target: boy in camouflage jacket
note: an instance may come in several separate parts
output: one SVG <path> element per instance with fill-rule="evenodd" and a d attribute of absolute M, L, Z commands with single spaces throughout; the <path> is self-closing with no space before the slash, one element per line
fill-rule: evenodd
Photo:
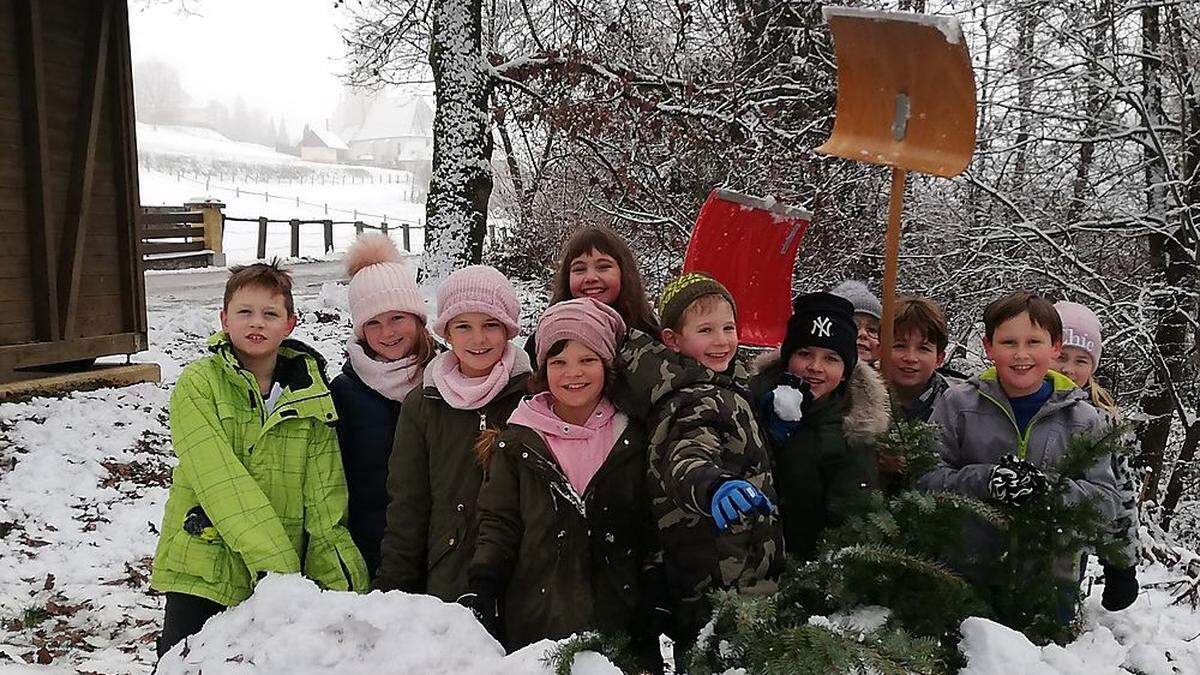
<path fill-rule="evenodd" d="M 673 606 L 676 655 L 684 655 L 711 614 L 710 591 L 727 588 L 754 595 L 773 592 L 783 552 L 782 534 L 773 506 L 775 496 L 768 453 L 748 398 L 746 365 L 735 358 L 737 339 L 733 299 L 725 288 L 706 275 L 691 273 L 668 284 L 659 302 L 663 341 L 633 329 L 618 357 L 618 370 L 624 378 L 626 409 L 645 416 L 649 450 L 648 489 L 663 548 L 668 590 Z"/>

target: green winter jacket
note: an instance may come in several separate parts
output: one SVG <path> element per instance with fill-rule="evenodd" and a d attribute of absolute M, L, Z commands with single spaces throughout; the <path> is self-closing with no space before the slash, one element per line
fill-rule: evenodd
<path fill-rule="evenodd" d="M 297 340 L 285 340 L 281 346 L 274 380 L 285 388 L 273 411 L 267 411 L 254 376 L 240 366 L 227 335 L 219 332 L 207 341 L 212 354 L 188 365 L 178 379 L 170 400 L 170 423 L 173 447 L 180 461 L 173 473 L 150 585 L 159 592 L 177 592 L 202 597 L 230 607 L 249 597 L 258 578 L 266 572 L 302 573 L 326 589 L 362 591 L 369 585 L 365 565 L 346 528 L 348 494 L 333 424 L 336 417 L 319 354 Z M 212 522 L 215 533 L 193 535 L 182 529 L 186 514 L 198 505 Z"/>
<path fill-rule="evenodd" d="M 783 552 L 781 528 L 775 515 L 753 514 L 718 531 L 711 513 L 712 494 L 721 483 L 734 478 L 749 481 L 775 503 L 776 493 L 770 469 L 770 457 L 748 398 L 748 370 L 737 358 L 727 373 L 716 373 L 693 359 L 674 353 L 648 335 L 633 329 L 617 357 L 620 389 L 616 400 L 620 409 L 643 416 L 648 436 L 648 489 L 664 555 L 669 594 L 675 604 L 676 638 L 686 643 L 693 639 L 712 614 L 707 594 L 715 589 L 732 589 L 754 595 L 774 593 Z"/>
<path fill-rule="evenodd" d="M 427 367 L 423 387 L 411 391 L 401 406 L 392 453 L 389 462 L 387 524 L 381 544 L 381 562 L 372 584 L 377 590 L 429 594 L 451 603 L 468 590 L 467 569 L 474 553 L 477 530 L 476 505 L 483 473 L 473 447 L 481 432 L 489 428 L 502 429 L 525 392 L 529 375 L 526 363 L 495 398 L 478 410 L 455 409 L 445 402 L 434 383 Z"/>
<path fill-rule="evenodd" d="M 634 634 L 639 601 L 658 590 L 644 588 L 653 575 L 657 541 L 645 488 L 645 443 L 639 427 L 632 422 L 624 428 L 607 458 L 580 496 L 575 492 L 541 435 L 529 427 L 514 424 L 499 436 L 488 459 L 489 469 L 479 496 L 480 526 L 477 546 L 470 570 L 471 590 L 502 599 L 505 646 L 511 651 L 542 639 L 561 639 L 585 629 Z"/>
<path fill-rule="evenodd" d="M 888 394 L 878 374 L 865 362 L 859 361 L 845 386 L 805 406 L 798 428 L 781 444 L 768 437 L 773 452 L 775 485 L 779 495 L 779 507 L 787 553 L 805 562 L 814 557 L 819 539 L 825 529 L 843 524 L 856 506 L 864 505 L 869 491 L 878 487 L 876 464 L 876 441 L 888 428 L 890 421 Z M 768 353 L 755 362 L 756 375 L 749 382 L 760 417 L 769 414 L 761 404 L 766 394 L 778 384 L 784 368 L 777 351 Z"/>

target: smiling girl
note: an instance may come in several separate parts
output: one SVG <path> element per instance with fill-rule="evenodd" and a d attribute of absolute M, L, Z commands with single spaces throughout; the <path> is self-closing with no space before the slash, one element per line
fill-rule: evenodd
<path fill-rule="evenodd" d="M 481 444 L 480 451 L 489 469 L 479 497 L 479 537 L 469 574 L 471 592 L 461 598 L 494 633 L 502 622 L 505 647 L 514 650 L 541 639 L 559 639 L 587 629 L 631 634 L 648 667 L 656 670 L 657 636 L 644 617 L 653 612 L 646 599 L 657 594 L 647 588 L 645 567 L 652 557 L 655 537 L 646 488 L 646 454 L 642 430 L 608 400 L 616 345 L 626 328 L 618 312 L 590 297 L 561 302 L 549 308 L 537 326 L 538 368 L 533 387 L 538 393 L 520 402 L 496 442 Z"/>
<path fill-rule="evenodd" d="M 390 499 L 381 551 L 381 563 L 372 585 L 377 589 L 429 594 L 451 602 L 467 591 L 466 569 L 474 551 L 477 530 L 476 503 L 483 472 L 473 450 L 478 435 L 493 427 L 503 427 L 522 396 L 530 369 L 528 357 L 508 341 L 517 334 L 520 306 L 512 283 L 498 271 L 487 266 L 469 266 L 450 275 L 437 290 L 438 315 L 432 330 L 448 342 L 451 350 L 434 358 L 424 370 L 423 386 L 411 392 L 402 405 L 386 482 Z"/>
<path fill-rule="evenodd" d="M 407 394 L 420 383 L 425 367 L 437 352 L 436 344 L 426 327 L 425 303 L 418 289 L 412 272 L 404 263 L 393 241 L 383 234 L 367 234 L 359 237 L 346 253 L 346 268 L 350 278 L 348 295 L 353 331 L 346 345 L 347 360 L 330 387 L 339 418 L 337 432 L 349 490 L 349 529 L 373 576 L 379 565 L 380 547 L 386 521 L 388 464 L 401 403 Z"/>
<path fill-rule="evenodd" d="M 551 305 L 570 299 L 589 297 L 616 310 L 627 326 L 655 336 L 659 335 L 659 327 L 648 299 L 633 255 L 628 245 L 613 230 L 600 226 L 590 226 L 576 232 L 564 245 L 553 281 Z M 532 359 L 536 353 L 536 336 L 531 336 L 524 347 Z"/>

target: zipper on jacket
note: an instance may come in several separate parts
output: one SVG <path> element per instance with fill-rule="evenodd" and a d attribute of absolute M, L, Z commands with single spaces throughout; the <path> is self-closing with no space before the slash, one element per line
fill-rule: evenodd
<path fill-rule="evenodd" d="M 1027 425 L 1024 433 L 1021 432 L 1014 415 L 1010 410 L 992 396 L 980 390 L 981 395 L 999 407 L 1013 425 L 1014 430 L 1017 432 L 1018 441 L 1017 456 L 1020 459 L 1027 459 L 1028 449 L 1028 445 L 1034 424 L 1044 417 L 1043 411 L 1044 407 L 1037 412 Z"/>

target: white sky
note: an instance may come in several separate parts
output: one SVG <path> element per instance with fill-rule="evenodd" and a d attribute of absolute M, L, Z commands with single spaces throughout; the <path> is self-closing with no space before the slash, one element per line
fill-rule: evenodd
<path fill-rule="evenodd" d="M 198 105 L 217 98 L 230 106 L 239 94 L 249 105 L 266 111 L 270 115 L 286 118 L 289 133 L 297 135 L 305 123 L 323 121 L 334 110 L 341 87 L 336 75 L 342 68 L 343 49 L 336 23 L 345 20 L 345 10 L 334 9 L 332 0 L 194 0 L 185 4 L 195 15 L 179 13 L 179 4 L 172 2 L 149 6 L 135 0 L 129 4 L 132 57 L 135 67 L 140 60 L 157 59 L 176 66 L 184 87 Z"/>

